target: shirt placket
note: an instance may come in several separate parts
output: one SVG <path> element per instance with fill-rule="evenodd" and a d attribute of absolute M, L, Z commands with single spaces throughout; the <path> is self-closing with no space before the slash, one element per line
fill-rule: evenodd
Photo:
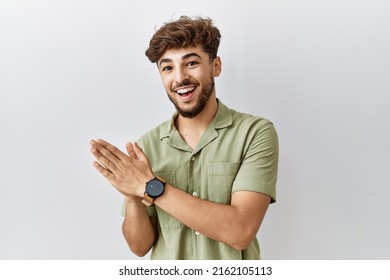
<path fill-rule="evenodd" d="M 192 196 L 197 197 L 198 197 L 199 187 L 196 182 L 196 174 L 195 174 L 197 155 L 191 153 L 188 160 L 188 191 Z M 192 242 L 191 242 L 193 246 L 192 251 L 194 254 L 194 259 L 198 259 L 198 249 L 199 251 L 198 244 L 198 240 L 199 232 L 195 230 L 191 229 L 191 236 Z"/>

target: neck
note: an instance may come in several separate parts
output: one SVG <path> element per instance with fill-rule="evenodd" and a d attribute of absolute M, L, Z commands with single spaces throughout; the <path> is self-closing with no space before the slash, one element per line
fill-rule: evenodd
<path fill-rule="evenodd" d="M 216 97 L 214 92 L 210 98 L 206 106 L 196 117 L 192 118 L 184 118 L 180 114 L 176 120 L 176 127 L 183 138 L 187 143 L 187 144 L 193 148 L 195 148 L 200 139 L 210 123 L 214 118 L 218 108 L 218 105 Z"/>

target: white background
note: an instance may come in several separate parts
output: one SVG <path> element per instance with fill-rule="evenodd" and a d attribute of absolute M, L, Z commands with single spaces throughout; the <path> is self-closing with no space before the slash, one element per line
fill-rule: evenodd
<path fill-rule="evenodd" d="M 120 209 L 123 198 L 92 167 L 93 158 L 89 151 L 89 139 L 105 138 L 124 150 L 126 141 L 134 141 L 145 132 L 171 117 L 174 110 L 163 89 L 156 67 L 143 56 L 153 32 L 164 22 L 184 14 L 210 16 L 223 34 L 219 53 L 223 62 L 222 75 L 216 80 L 217 96 L 227 105 L 237 110 L 263 116 L 273 121 L 280 137 L 280 169 L 278 183 L 278 202 L 270 207 L 259 234 L 263 259 L 390 259 L 390 185 L 390 109 L 390 5 L 388 1 L 359 0 L 297 1 L 212 1 L 208 0 L 188 1 L 63 0 L 57 1 L 0 0 L 0 259 L 137 259 L 128 249 L 122 235 Z"/>

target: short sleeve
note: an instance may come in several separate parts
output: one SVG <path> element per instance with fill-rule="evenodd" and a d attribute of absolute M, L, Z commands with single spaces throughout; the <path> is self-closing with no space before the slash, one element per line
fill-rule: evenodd
<path fill-rule="evenodd" d="M 263 193 L 271 197 L 271 203 L 276 202 L 276 185 L 278 168 L 279 146 L 277 133 L 272 122 L 267 122 L 259 126 L 251 138 L 242 160 L 239 170 L 233 183 L 232 193 L 233 192 L 244 190 Z"/>

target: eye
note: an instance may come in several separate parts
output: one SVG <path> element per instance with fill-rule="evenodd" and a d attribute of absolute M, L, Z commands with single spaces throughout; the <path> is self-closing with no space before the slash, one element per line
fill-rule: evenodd
<path fill-rule="evenodd" d="M 161 71 L 168 71 L 172 70 L 172 67 L 170 66 L 166 66 L 164 67 L 163 67 Z"/>
<path fill-rule="evenodd" d="M 187 66 L 191 67 L 195 66 L 199 64 L 197 61 L 191 61 L 187 63 Z"/>

